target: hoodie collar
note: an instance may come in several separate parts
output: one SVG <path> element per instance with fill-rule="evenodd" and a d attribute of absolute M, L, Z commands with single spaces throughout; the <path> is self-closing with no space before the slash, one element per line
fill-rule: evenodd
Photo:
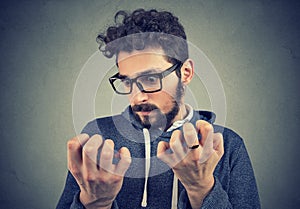
<path fill-rule="evenodd" d="M 159 130 L 154 131 L 160 132 L 163 136 L 168 136 L 170 137 L 173 131 L 177 129 L 182 129 L 182 125 L 186 122 L 190 122 L 193 124 L 195 124 L 197 120 L 204 120 L 212 124 L 215 122 L 216 115 L 212 112 L 208 111 L 201 111 L 193 110 L 193 109 L 190 105 L 186 104 L 187 109 L 189 112 L 187 117 L 182 120 L 176 121 L 173 124 L 166 132 Z M 144 128 L 140 122 L 136 120 L 136 119 L 130 106 L 129 106 L 122 112 L 122 116 L 128 120 L 136 129 L 140 129 L 141 130 Z M 155 130 L 151 130 L 151 132 L 153 131 Z"/>
<path fill-rule="evenodd" d="M 184 105 L 186 106 L 186 109 L 188 113 L 186 117 L 184 119 L 175 121 L 172 125 L 167 131 L 168 132 L 172 131 L 180 127 L 185 123 L 190 121 L 192 119 L 194 111 L 192 107 L 193 106 L 191 106 L 188 104 Z"/>

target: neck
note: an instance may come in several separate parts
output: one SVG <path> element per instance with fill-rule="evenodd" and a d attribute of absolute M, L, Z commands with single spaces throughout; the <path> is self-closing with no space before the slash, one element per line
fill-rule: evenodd
<path fill-rule="evenodd" d="M 188 111 L 185 104 L 183 103 L 182 102 L 179 108 L 179 111 L 175 118 L 173 119 L 172 123 L 174 123 L 176 121 L 184 119 L 186 116 L 187 118 L 188 112 Z"/>

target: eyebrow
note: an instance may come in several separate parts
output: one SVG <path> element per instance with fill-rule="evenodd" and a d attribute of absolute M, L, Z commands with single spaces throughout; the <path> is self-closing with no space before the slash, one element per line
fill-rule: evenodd
<path fill-rule="evenodd" d="M 161 69 L 155 68 L 157 69 L 153 68 L 155 69 L 151 69 L 141 72 L 137 73 L 134 78 L 139 77 L 137 76 L 145 75 L 153 73 L 160 73 L 161 71 Z M 129 76 L 125 75 L 119 73 L 119 77 L 122 78 L 130 78 Z"/>

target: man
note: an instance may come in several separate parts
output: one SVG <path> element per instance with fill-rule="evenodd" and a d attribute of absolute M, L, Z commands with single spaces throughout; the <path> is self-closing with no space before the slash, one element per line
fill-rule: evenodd
<path fill-rule="evenodd" d="M 119 72 L 109 79 L 115 93 L 128 96 L 130 105 L 122 114 L 104 118 L 99 118 L 87 124 L 80 135 L 68 141 L 68 165 L 69 171 L 63 193 L 57 206 L 58 209 L 67 208 L 127 209 L 143 208 L 164 209 L 169 208 L 192 209 L 207 208 L 228 208 L 249 209 L 260 208 L 258 193 L 252 167 L 243 140 L 235 133 L 229 129 L 213 124 L 215 116 L 212 112 L 196 111 L 189 105 L 184 103 L 184 94 L 185 88 L 193 78 L 194 72 L 193 60 L 189 59 L 185 32 L 177 17 L 168 12 L 159 12 L 155 10 L 146 11 L 139 9 L 130 14 L 123 11 L 118 12 L 115 17 L 116 25 L 109 27 L 105 33 L 98 36 L 101 50 L 105 56 L 110 57 L 116 55 L 116 63 Z"/>

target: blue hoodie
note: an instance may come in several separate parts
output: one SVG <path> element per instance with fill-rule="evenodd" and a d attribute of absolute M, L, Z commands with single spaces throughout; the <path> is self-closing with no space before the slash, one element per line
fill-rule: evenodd
<path fill-rule="evenodd" d="M 122 114 L 114 116 L 96 119 L 88 123 L 81 133 L 86 133 L 90 136 L 96 134 L 100 134 L 106 139 L 112 139 L 115 144 L 115 151 L 124 146 L 128 148 L 131 154 L 132 162 L 125 175 L 122 187 L 119 193 L 113 203 L 112 209 L 137 209 L 141 208 L 154 209 L 171 209 L 174 196 L 174 190 L 179 199 L 175 200 L 178 209 L 190 209 L 191 207 L 186 191 L 181 183 L 175 178 L 172 170 L 164 163 L 156 157 L 157 151 L 157 146 L 160 141 L 164 141 L 169 142 L 171 135 L 174 130 L 165 132 L 157 129 L 153 130 L 146 130 L 150 146 L 149 149 L 151 158 L 147 158 L 149 162 L 145 159 L 147 147 L 145 140 L 145 131 L 139 122 L 135 119 L 129 106 Z M 214 172 L 215 183 L 211 191 L 204 200 L 201 209 L 260 209 L 260 202 L 255 179 L 251 163 L 243 141 L 241 137 L 231 130 L 222 126 L 214 125 L 215 114 L 207 111 L 194 111 L 190 123 L 195 124 L 197 120 L 205 120 L 213 124 L 214 130 L 214 132 L 218 132 L 222 133 L 224 141 L 224 154 L 217 166 Z M 70 172 L 68 172 L 65 187 L 56 208 L 59 209 L 84 209 L 84 206 L 80 203 L 79 198 L 80 189 L 76 181 Z M 150 166 L 149 173 L 144 167 Z M 175 129 L 181 129 L 181 126 Z"/>

